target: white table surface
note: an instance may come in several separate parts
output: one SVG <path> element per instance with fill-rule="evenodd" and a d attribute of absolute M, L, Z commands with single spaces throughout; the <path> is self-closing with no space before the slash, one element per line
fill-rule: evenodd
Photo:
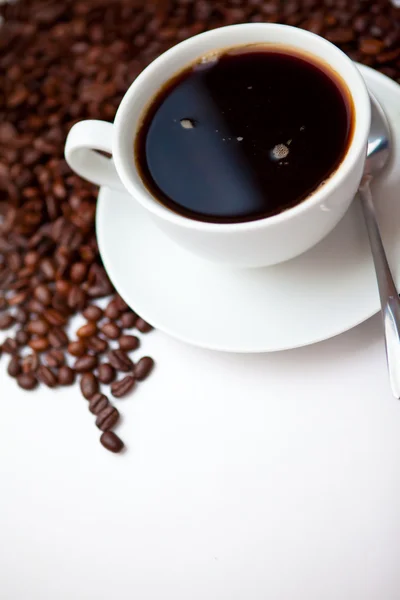
<path fill-rule="evenodd" d="M 116 401 L 124 417 L 118 431 L 129 449 L 122 455 L 109 454 L 98 442 L 99 433 L 78 390 L 23 392 L 5 373 L 6 360 L 0 363 L 0 597 L 4 600 L 372 600 L 398 600 L 400 596 L 400 404 L 390 396 L 378 316 L 351 332 L 315 346 L 278 354 L 251 356 L 227 355 L 194 349 L 155 331 L 145 339 L 144 351 L 157 358 L 157 371 L 128 399 Z"/>

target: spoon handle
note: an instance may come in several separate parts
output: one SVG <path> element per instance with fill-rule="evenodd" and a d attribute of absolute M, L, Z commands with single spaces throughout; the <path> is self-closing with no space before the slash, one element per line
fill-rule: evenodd
<path fill-rule="evenodd" d="M 374 262 L 382 310 L 387 361 L 392 392 L 396 398 L 400 399 L 400 302 L 387 259 L 378 226 L 375 209 L 370 188 L 370 177 L 365 177 L 362 182 L 359 191 Z"/>

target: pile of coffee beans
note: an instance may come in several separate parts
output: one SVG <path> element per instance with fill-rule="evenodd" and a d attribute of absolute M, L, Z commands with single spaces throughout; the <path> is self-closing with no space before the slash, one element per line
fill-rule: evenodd
<path fill-rule="evenodd" d="M 387 0 L 156 0 L 150 2 L 124 0 L 21 0 L 0 4 L 0 183 L 0 330 L 11 332 L 2 344 L 2 353 L 9 356 L 8 373 L 23 389 L 32 390 L 39 385 L 54 387 L 72 385 L 78 377 L 82 394 L 102 431 L 101 444 L 110 451 L 119 452 L 124 445 L 113 431 L 120 415 L 101 387 L 108 386 L 112 397 L 120 398 L 133 390 L 152 371 L 153 361 L 149 356 L 133 362 L 128 353 L 137 351 L 141 339 L 134 333 L 145 334 L 152 328 L 130 309 L 114 290 L 101 263 L 95 236 L 96 189 L 72 173 L 63 159 L 64 140 L 72 125 L 81 119 L 94 118 L 112 120 L 122 96 L 135 77 L 158 55 L 176 43 L 203 31 L 229 24 L 244 22 L 279 22 L 301 27 L 323 36 L 341 48 L 353 59 L 373 67 L 400 82 L 400 11 Z M 74 335 L 70 334 L 71 318 L 78 313 L 86 320 Z"/>

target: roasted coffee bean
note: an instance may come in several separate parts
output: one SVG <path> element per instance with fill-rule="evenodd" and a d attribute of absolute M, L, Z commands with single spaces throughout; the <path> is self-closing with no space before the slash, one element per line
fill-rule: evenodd
<path fill-rule="evenodd" d="M 31 250 L 27 252 L 24 257 L 24 264 L 29 267 L 36 267 L 38 264 L 40 260 L 40 254 L 36 251 Z"/>
<path fill-rule="evenodd" d="M 41 315 L 45 309 L 45 306 L 40 302 L 34 298 L 33 298 L 28 301 L 26 308 L 30 311 L 28 312 L 34 313 L 38 315 L 40 314 Z"/>
<path fill-rule="evenodd" d="M 75 357 L 80 357 L 84 355 L 86 351 L 86 345 L 84 341 L 82 340 L 77 340 L 79 341 L 74 341 L 69 343 L 67 349 L 69 353 L 70 354 Z"/>
<path fill-rule="evenodd" d="M 119 338 L 121 334 L 121 331 L 117 324 L 112 322 L 107 322 L 101 327 L 101 331 L 104 335 L 110 339 L 115 340 Z"/>
<path fill-rule="evenodd" d="M 43 284 L 41 284 L 34 289 L 34 297 L 40 302 L 44 305 L 47 306 L 51 304 L 52 297 L 52 293 L 51 292 L 47 286 Z"/>
<path fill-rule="evenodd" d="M 53 349 L 46 353 L 45 357 L 45 361 L 49 367 L 56 368 L 61 366 L 64 365 L 65 361 L 65 357 L 63 352 L 59 350 L 55 349 Z"/>
<path fill-rule="evenodd" d="M 113 320 L 117 320 L 120 315 L 120 311 L 115 300 L 111 300 L 113 301 L 110 301 L 106 308 L 104 312 L 104 314 L 108 319 Z"/>
<path fill-rule="evenodd" d="M 38 335 L 39 336 L 45 336 L 48 332 L 50 328 L 49 324 L 43 319 L 38 319 L 31 321 L 27 324 L 26 328 L 29 333 Z"/>
<path fill-rule="evenodd" d="M 101 444 L 108 450 L 115 453 L 119 453 L 124 447 L 124 443 L 114 432 L 110 431 L 106 431 L 101 435 L 100 440 Z"/>
<path fill-rule="evenodd" d="M 362 53 L 368 55 L 372 55 L 374 56 L 379 54 L 384 48 L 384 44 L 382 40 L 371 38 L 365 38 L 360 41 L 359 48 Z"/>
<path fill-rule="evenodd" d="M 75 362 L 73 367 L 75 371 L 79 373 L 83 373 L 88 372 L 95 368 L 96 368 L 98 361 L 97 357 L 93 355 L 87 355 L 87 354 L 78 358 Z"/>
<path fill-rule="evenodd" d="M 67 318 L 62 314 L 58 311 L 53 308 L 49 308 L 44 311 L 43 315 L 44 317 L 50 325 L 58 327 L 65 325 L 67 321 Z"/>
<path fill-rule="evenodd" d="M 48 349 L 49 345 L 49 343 L 48 338 L 44 337 L 35 337 L 28 342 L 28 344 L 33 351 L 38 352 L 43 352 Z"/>
<path fill-rule="evenodd" d="M 53 297 L 51 303 L 52 308 L 54 309 L 66 317 L 69 317 L 72 313 L 71 309 L 69 308 L 65 298 L 60 294 L 56 292 Z"/>
<path fill-rule="evenodd" d="M 97 327 L 96 323 L 93 322 L 89 322 L 79 328 L 76 333 L 79 338 L 87 338 L 91 337 L 95 335 L 97 331 Z"/>
<path fill-rule="evenodd" d="M 95 393 L 91 398 L 89 402 L 89 409 L 93 414 L 97 415 L 103 411 L 109 404 L 108 398 L 103 394 L 99 393 Z"/>
<path fill-rule="evenodd" d="M 100 320 L 102 318 L 103 314 L 103 310 L 99 307 L 94 305 L 90 305 L 83 311 L 83 315 L 87 320 L 88 321 L 92 321 L 96 322 Z"/>
<path fill-rule="evenodd" d="M 140 339 L 133 335 L 122 335 L 119 339 L 118 341 L 120 349 L 127 352 L 130 351 L 134 350 L 138 348 L 140 344 Z"/>
<path fill-rule="evenodd" d="M 149 375 L 152 370 L 154 366 L 154 360 L 150 357 L 145 356 L 141 358 L 135 366 L 134 371 L 134 375 L 137 380 L 141 381 L 145 379 Z"/>
<path fill-rule="evenodd" d="M 120 321 L 123 328 L 128 329 L 130 329 L 134 327 L 138 318 L 136 314 L 132 311 L 130 311 L 121 315 Z"/>
<path fill-rule="evenodd" d="M 16 377 L 21 373 L 21 365 L 20 358 L 17 356 L 13 356 L 10 361 L 8 365 L 7 371 L 10 376 L 15 378 Z"/>
<path fill-rule="evenodd" d="M 56 273 L 56 268 L 54 263 L 52 259 L 48 258 L 43 258 L 39 265 L 41 271 L 47 280 L 51 281 L 55 279 Z"/>
<path fill-rule="evenodd" d="M 10 328 L 14 323 L 14 317 L 9 313 L 5 313 L 0 315 L 0 330 L 6 330 Z"/>
<path fill-rule="evenodd" d="M 29 343 L 30 336 L 28 332 L 22 329 L 18 330 L 15 335 L 15 340 L 19 346 L 25 346 Z"/>
<path fill-rule="evenodd" d="M 141 318 L 138 318 L 135 325 L 138 330 L 142 333 L 146 333 L 150 332 L 153 328 L 153 327 Z"/>
<path fill-rule="evenodd" d="M 40 362 L 37 353 L 31 353 L 33 354 L 26 355 L 22 360 L 22 371 L 25 373 L 29 373 L 34 372 L 38 369 Z"/>
<path fill-rule="evenodd" d="M 86 264 L 82 262 L 77 262 L 72 265 L 70 271 L 70 277 L 72 282 L 76 284 L 82 283 L 85 279 L 87 272 L 87 264 Z"/>
<path fill-rule="evenodd" d="M 120 398 L 126 396 L 134 388 L 135 382 L 135 377 L 130 375 L 126 375 L 123 379 L 116 381 L 111 384 L 111 392 L 114 397 Z"/>
<path fill-rule="evenodd" d="M 133 363 L 124 351 L 120 350 L 111 350 L 108 354 L 108 359 L 110 364 L 118 371 L 124 372 L 128 372 L 132 370 L 134 366 Z"/>
<path fill-rule="evenodd" d="M 118 410 L 114 407 L 109 405 L 98 413 L 97 417 L 96 422 L 97 427 L 103 431 L 107 431 L 111 429 L 115 426 L 119 419 L 119 414 Z"/>
<path fill-rule="evenodd" d="M 36 377 L 33 373 L 29 372 L 30 373 L 22 373 L 17 376 L 17 382 L 19 386 L 20 387 L 25 390 L 32 390 L 36 388 L 38 384 Z"/>
<path fill-rule="evenodd" d="M 84 309 L 87 302 L 87 297 L 85 291 L 80 287 L 75 285 L 70 288 L 67 301 L 70 308 L 75 310 L 80 311 Z"/>
<path fill-rule="evenodd" d="M 68 297 L 68 295 L 72 286 L 70 282 L 65 280 L 57 280 L 55 286 L 56 284 L 56 292 L 63 296 L 64 298 Z"/>
<path fill-rule="evenodd" d="M 15 311 L 14 316 L 16 322 L 22 324 L 26 324 L 29 319 L 29 314 L 27 310 L 23 308 L 20 307 Z"/>
<path fill-rule="evenodd" d="M 97 336 L 95 336 L 85 339 L 87 348 L 96 354 L 100 354 L 105 352 L 107 351 L 109 346 L 107 341 Z"/>
<path fill-rule="evenodd" d="M 129 310 L 129 306 L 127 304 L 122 298 L 122 297 L 117 294 L 114 299 L 115 306 L 120 313 L 122 313 L 128 310 Z"/>
<path fill-rule="evenodd" d="M 25 291 L 16 294 L 8 299 L 8 303 L 10 307 L 17 306 L 25 303 L 29 294 Z"/>
<path fill-rule="evenodd" d="M 1 348 L 3 353 L 11 354 L 15 354 L 18 350 L 18 344 L 16 340 L 8 337 L 3 343 Z"/>
<path fill-rule="evenodd" d="M 99 385 L 98 381 L 96 377 L 93 373 L 85 373 L 80 380 L 80 387 L 82 395 L 89 401 L 94 395 L 98 393 L 99 389 Z"/>
<path fill-rule="evenodd" d="M 65 365 L 61 366 L 58 372 L 58 383 L 63 386 L 65 386 L 72 385 L 75 381 L 75 373 L 71 367 Z"/>
<path fill-rule="evenodd" d="M 36 374 L 38 379 L 47 386 L 51 388 L 55 387 L 58 383 L 56 375 L 53 372 L 50 368 L 44 365 L 40 365 L 38 369 Z"/>
<path fill-rule="evenodd" d="M 116 374 L 116 370 L 111 365 L 107 363 L 102 363 L 98 368 L 98 378 L 101 382 L 105 384 L 109 384 L 113 382 L 115 380 Z"/>
<path fill-rule="evenodd" d="M 68 343 L 68 337 L 64 330 L 60 328 L 55 327 L 50 330 L 48 335 L 48 339 L 50 344 L 53 348 L 58 349 L 65 347 Z"/>

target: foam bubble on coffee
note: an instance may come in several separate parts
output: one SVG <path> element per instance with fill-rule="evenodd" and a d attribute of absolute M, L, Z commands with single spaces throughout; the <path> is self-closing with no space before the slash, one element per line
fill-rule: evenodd
<path fill-rule="evenodd" d="M 275 145 L 273 149 L 271 150 L 270 155 L 271 158 L 276 161 L 279 161 L 287 157 L 289 153 L 289 149 L 287 145 L 281 143 L 276 145 Z"/>

